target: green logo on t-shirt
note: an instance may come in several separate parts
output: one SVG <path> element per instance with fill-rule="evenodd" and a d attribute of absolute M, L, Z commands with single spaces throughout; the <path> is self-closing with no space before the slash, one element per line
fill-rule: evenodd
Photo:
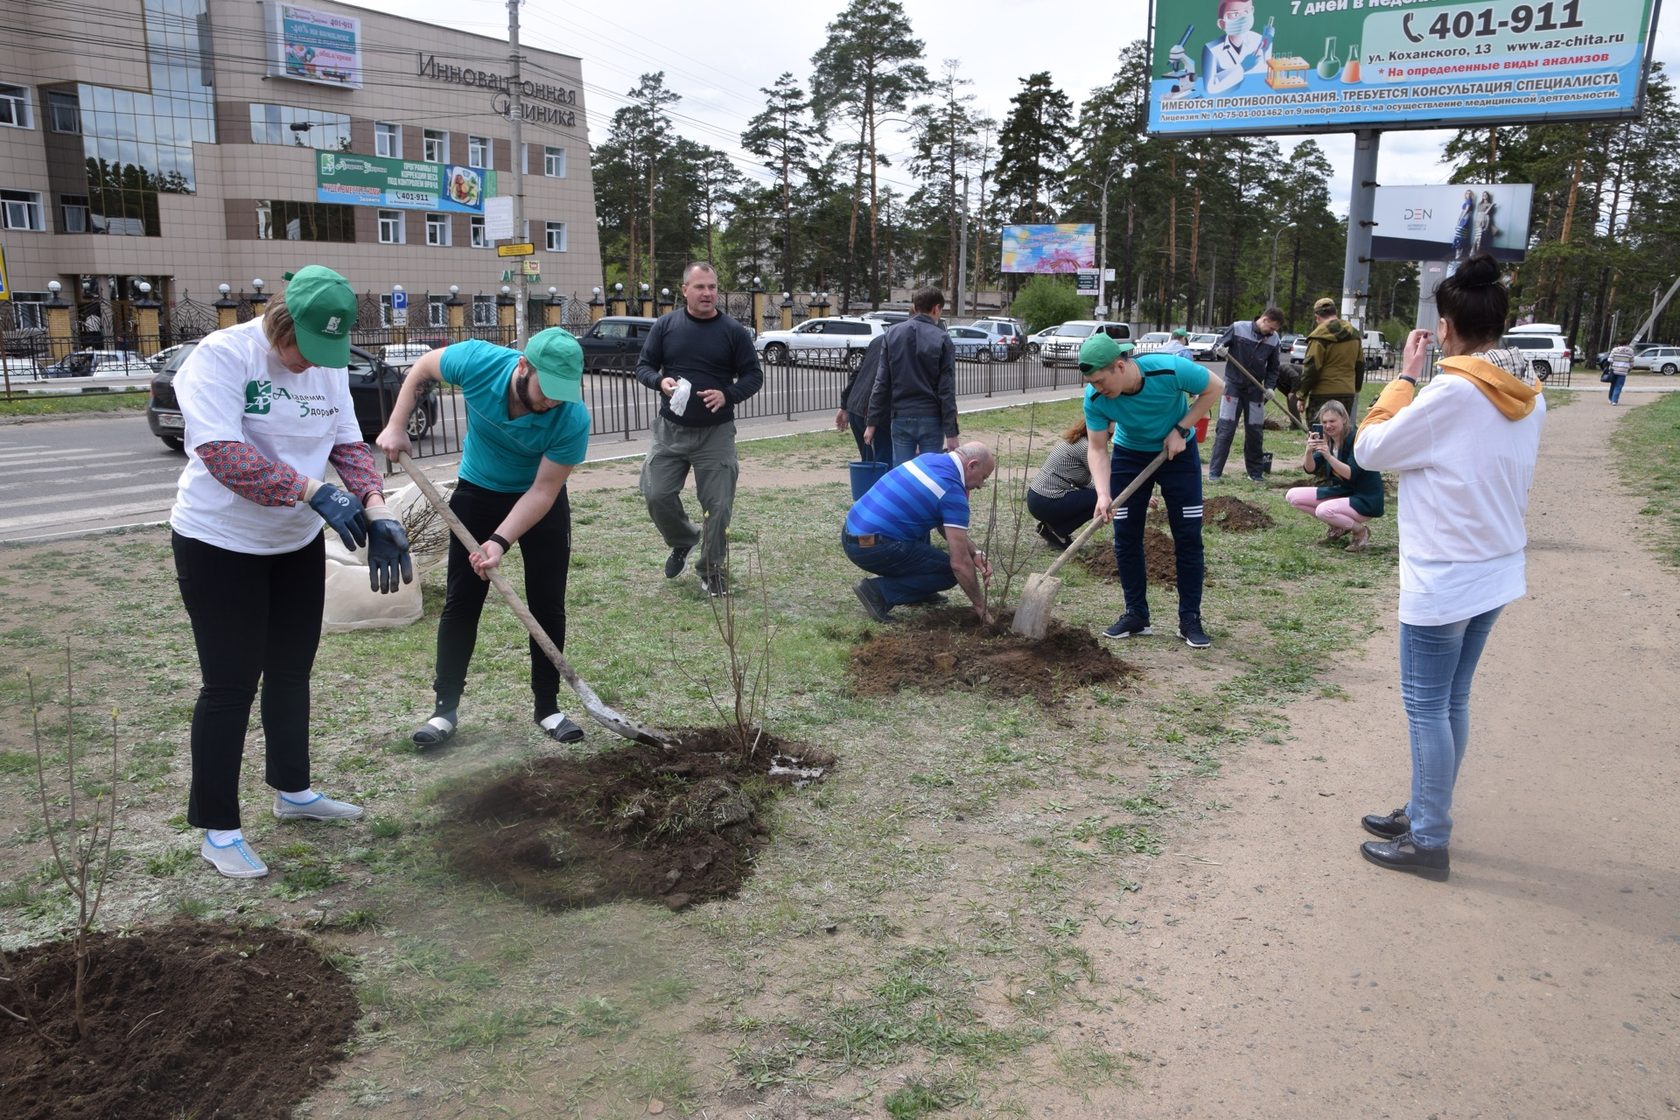
<path fill-rule="evenodd" d="M 243 411 L 247 414 L 267 415 L 270 411 L 272 395 L 272 382 L 265 380 L 247 381 L 245 388 L 246 405 Z"/>

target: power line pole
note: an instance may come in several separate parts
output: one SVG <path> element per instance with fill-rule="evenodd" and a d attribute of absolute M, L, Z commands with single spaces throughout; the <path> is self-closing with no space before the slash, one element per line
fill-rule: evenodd
<path fill-rule="evenodd" d="M 508 109 L 511 125 L 511 157 L 514 204 L 514 235 L 518 242 L 529 242 L 526 226 L 523 172 L 521 65 L 518 11 L 520 0 L 508 0 L 510 53 L 509 65 Z M 527 339 L 528 289 L 528 276 L 525 266 L 526 258 L 518 258 L 515 317 L 516 346 L 522 350 Z"/>
<path fill-rule="evenodd" d="M 962 206 L 957 281 L 957 289 L 955 295 L 955 317 L 961 319 L 964 314 L 964 301 L 967 285 L 967 268 L 969 225 L 968 201 L 969 179 L 965 174 L 963 180 Z"/>

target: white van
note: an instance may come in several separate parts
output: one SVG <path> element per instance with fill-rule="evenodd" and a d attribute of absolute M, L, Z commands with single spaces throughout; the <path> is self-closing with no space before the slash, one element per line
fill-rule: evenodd
<path fill-rule="evenodd" d="M 1388 350 L 1386 340 L 1380 331 L 1374 330 L 1365 330 L 1363 334 L 1363 356 L 1366 369 L 1372 370 L 1385 367 Z"/>
<path fill-rule="evenodd" d="M 1086 338 L 1099 331 L 1121 342 L 1131 340 L 1134 336 L 1128 323 L 1105 320 L 1073 320 L 1061 324 L 1056 334 L 1046 337 L 1040 344 L 1039 356 L 1044 365 L 1066 364 L 1077 364 L 1081 347 Z"/>

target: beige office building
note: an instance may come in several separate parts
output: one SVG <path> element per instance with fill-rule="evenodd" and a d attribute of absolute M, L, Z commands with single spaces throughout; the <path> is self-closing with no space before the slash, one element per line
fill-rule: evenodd
<path fill-rule="evenodd" d="M 524 47 L 520 90 L 525 236 L 515 237 L 505 198 L 515 193 L 507 43 L 373 11 L 311 0 L 307 7 L 266 0 L 11 0 L 0 55 L 0 229 L 13 305 L 6 315 L 8 329 L 37 327 L 53 280 L 65 300 L 104 318 L 105 332 L 121 334 L 143 281 L 166 307 L 212 304 L 226 283 L 236 296 L 260 279 L 269 293 L 283 289 L 282 273 L 310 262 L 334 267 L 366 295 L 360 327 L 390 318 L 393 287 L 403 287 L 410 328 L 441 324 L 451 284 L 470 305 L 469 321 L 494 322 L 495 296 L 520 259 L 498 256 L 497 244 L 532 243 L 530 295 L 588 300 L 601 275 L 579 58 Z"/>

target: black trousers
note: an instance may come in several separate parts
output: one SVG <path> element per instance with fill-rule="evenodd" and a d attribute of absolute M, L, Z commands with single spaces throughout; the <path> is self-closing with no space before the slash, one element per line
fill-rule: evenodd
<path fill-rule="evenodd" d="M 478 623 L 491 585 L 472 570 L 467 549 L 451 536 L 448 556 L 446 599 L 439 625 L 434 686 L 439 711 L 455 710 L 464 691 L 467 672 L 476 646 Z M 564 486 L 548 513 L 515 542 L 524 562 L 526 604 L 556 647 L 564 649 L 566 620 L 565 597 L 571 546 L 571 529 L 568 494 Z M 475 539 L 482 542 L 501 523 L 523 494 L 491 491 L 462 480 L 457 485 L 449 505 Z M 558 711 L 559 672 L 534 639 L 528 639 L 535 718 L 539 720 Z"/>
<path fill-rule="evenodd" d="M 202 679 L 191 726 L 191 778 L 187 818 L 192 826 L 209 829 L 239 829 L 238 781 L 251 708 L 261 683 L 261 719 L 266 741 L 265 781 L 279 791 L 302 791 L 310 786 L 309 746 L 310 676 L 321 632 L 324 601 L 324 544 L 321 535 L 296 552 L 265 556 L 234 552 L 174 533 L 172 543 L 179 589 L 193 628 Z"/>

